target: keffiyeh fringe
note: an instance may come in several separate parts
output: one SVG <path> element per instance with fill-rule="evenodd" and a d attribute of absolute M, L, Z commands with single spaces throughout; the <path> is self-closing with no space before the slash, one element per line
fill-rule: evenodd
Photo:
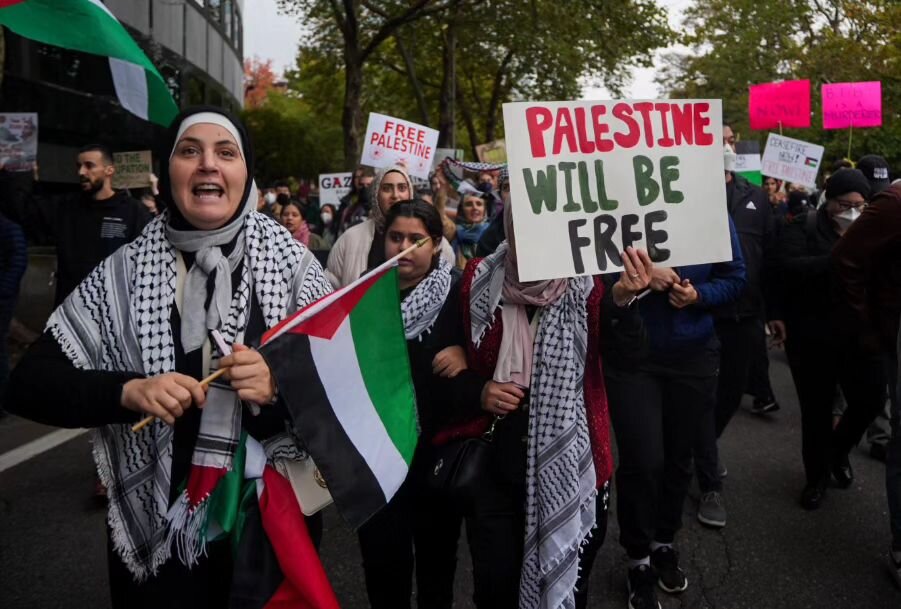
<path fill-rule="evenodd" d="M 100 263 L 51 316 L 46 326 L 77 369 L 135 372 L 150 377 L 175 370 L 175 348 L 170 320 L 175 298 L 176 268 L 175 250 L 164 236 L 169 213 L 165 212 L 146 227 L 140 237 Z M 109 500 L 108 521 L 115 550 L 138 582 L 148 579 L 170 558 L 173 542 L 181 559 L 187 563 L 202 554 L 204 539 L 194 544 L 201 514 L 182 515 L 177 508 L 170 516 L 177 521 L 173 528 L 168 521 L 173 430 L 159 420 L 140 433 L 133 433 L 128 425 L 110 425 L 94 431 L 94 455 L 101 482 L 106 486 Z M 331 291 L 328 283 L 313 255 L 273 221 L 253 211 L 244 221 L 245 257 L 241 282 L 236 290 L 227 319 L 223 319 L 220 331 L 227 342 L 232 342 L 246 327 L 252 288 L 268 327 Z M 171 534 L 172 529 L 185 531 L 184 540 L 176 541 Z"/>
<path fill-rule="evenodd" d="M 584 401 L 584 374 L 587 349 L 587 301 L 594 284 L 590 277 L 570 278 L 564 296 L 542 309 L 534 344 L 529 413 L 526 484 L 526 511 L 524 555 L 520 579 L 519 609 L 572 609 L 581 546 L 596 524 L 597 479 L 593 462 Z M 477 347 L 496 316 L 504 281 L 504 262 L 508 247 L 504 241 L 495 253 L 481 261 L 474 274 L 470 296 L 471 337 Z"/>

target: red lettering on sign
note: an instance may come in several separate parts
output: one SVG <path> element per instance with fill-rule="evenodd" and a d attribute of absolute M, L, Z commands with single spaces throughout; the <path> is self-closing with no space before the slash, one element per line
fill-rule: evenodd
<path fill-rule="evenodd" d="M 640 128 L 638 123 L 632 116 L 632 107 L 624 103 L 619 103 L 614 106 L 612 113 L 615 117 L 625 124 L 628 129 L 626 132 L 618 132 L 613 135 L 614 140 L 620 147 L 629 148 L 635 147 L 638 143 L 640 138 Z"/>
<path fill-rule="evenodd" d="M 694 139 L 696 145 L 706 146 L 711 145 L 714 141 L 713 135 L 705 131 L 705 127 L 709 126 L 710 122 L 710 118 L 706 114 L 709 110 L 709 104 L 705 103 L 698 103 L 693 105 Z"/>
<path fill-rule="evenodd" d="M 551 127 L 553 120 L 551 111 L 545 107 L 531 107 L 526 110 L 526 116 L 527 126 L 529 133 L 532 156 L 536 158 L 542 158 L 546 156 L 546 152 L 543 135 L 545 131 Z"/>

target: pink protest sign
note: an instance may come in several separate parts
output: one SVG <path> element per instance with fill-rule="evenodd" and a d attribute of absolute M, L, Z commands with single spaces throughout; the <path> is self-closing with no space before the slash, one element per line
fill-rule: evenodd
<path fill-rule="evenodd" d="M 878 127 L 882 125 L 882 111 L 881 82 L 877 81 L 866 82 L 823 84 L 822 89 L 823 121 L 823 129 L 842 129 L 852 127 Z"/>
<path fill-rule="evenodd" d="M 805 128 L 810 126 L 811 121 L 810 117 L 811 97 L 809 80 L 798 80 L 754 85 L 750 86 L 749 101 L 750 128 L 756 130 L 775 129 L 780 127 L 797 128 Z"/>

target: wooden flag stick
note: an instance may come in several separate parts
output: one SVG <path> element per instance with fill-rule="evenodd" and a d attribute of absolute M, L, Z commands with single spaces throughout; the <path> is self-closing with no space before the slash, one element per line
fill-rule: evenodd
<path fill-rule="evenodd" d="M 226 372 L 229 368 L 221 368 L 200 381 L 200 385 L 204 386 L 208 385 Z M 138 432 L 151 423 L 156 417 L 152 416 L 148 416 L 135 425 L 131 428 L 133 432 Z"/>
<path fill-rule="evenodd" d="M 388 260 L 383 266 L 390 264 L 416 249 L 423 246 L 431 240 L 431 237 L 424 237 L 405 250 Z M 207 385 L 223 374 L 227 369 L 223 367 L 199 382 L 201 386 Z M 131 428 L 133 432 L 138 432 L 151 423 L 156 417 L 152 416 L 148 416 L 136 424 Z"/>

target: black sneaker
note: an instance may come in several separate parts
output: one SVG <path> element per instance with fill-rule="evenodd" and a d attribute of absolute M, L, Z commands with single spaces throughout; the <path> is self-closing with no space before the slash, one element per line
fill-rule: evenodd
<path fill-rule="evenodd" d="M 769 398 L 763 399 L 755 398 L 750 413 L 759 415 L 771 413 L 780 410 L 780 406 L 773 396 Z"/>
<path fill-rule="evenodd" d="M 648 565 L 643 564 L 636 567 L 629 569 L 627 576 L 628 596 L 628 609 L 662 609 L 657 599 L 655 585 L 657 577 L 652 568 Z"/>
<path fill-rule="evenodd" d="M 663 546 L 655 550 L 651 554 L 651 563 L 658 575 L 658 584 L 661 589 L 670 594 L 677 594 L 685 591 L 688 586 L 687 578 L 682 570 L 678 567 L 678 552 L 670 547 Z"/>
<path fill-rule="evenodd" d="M 814 484 L 806 484 L 803 490 L 800 501 L 801 506 L 806 510 L 811 511 L 818 509 L 823 502 L 826 492 L 826 481 Z"/>
<path fill-rule="evenodd" d="M 885 463 L 887 458 L 887 450 L 886 445 L 877 443 L 872 443 L 870 446 L 869 453 L 870 457 L 883 463 Z"/>

